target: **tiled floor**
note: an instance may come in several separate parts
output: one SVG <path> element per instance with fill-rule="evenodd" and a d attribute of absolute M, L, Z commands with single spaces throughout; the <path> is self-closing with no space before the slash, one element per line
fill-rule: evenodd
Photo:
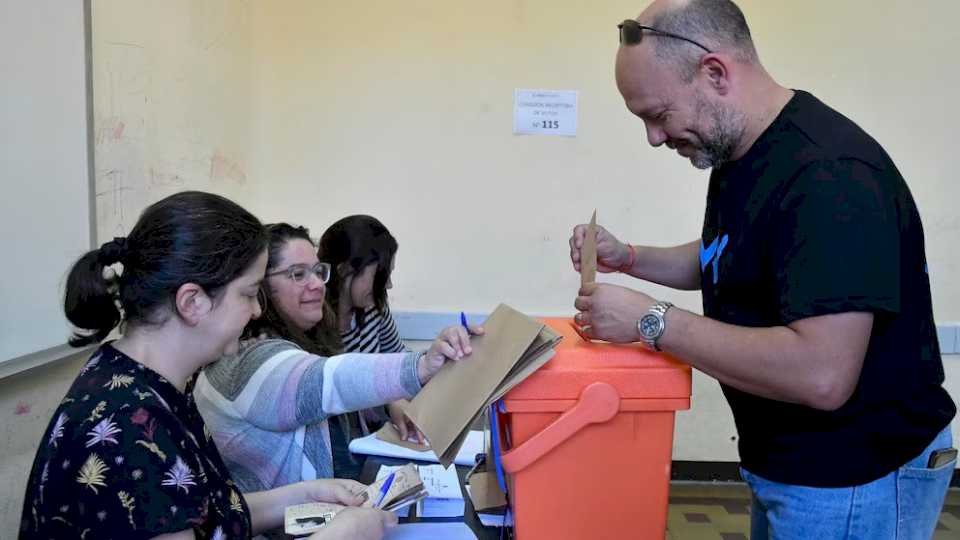
<path fill-rule="evenodd" d="M 747 540 L 749 536 L 749 491 L 743 484 L 719 484 L 679 483 L 675 482 L 671 484 L 667 540 Z M 935 535 L 933 540 L 960 540 L 960 490 L 952 489 L 948 494 Z"/>

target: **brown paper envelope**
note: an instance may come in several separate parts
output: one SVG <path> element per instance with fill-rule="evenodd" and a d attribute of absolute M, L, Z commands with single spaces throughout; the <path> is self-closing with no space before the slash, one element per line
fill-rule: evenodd
<path fill-rule="evenodd" d="M 438 460 L 445 468 L 454 461 L 471 430 L 471 426 L 467 425 L 456 437 L 444 455 L 438 456 Z M 471 423 L 479 417 L 482 413 L 481 410 L 471 421 Z"/>
<path fill-rule="evenodd" d="M 508 377 L 523 369 L 526 363 L 537 357 L 543 352 L 555 348 L 563 337 L 547 326 L 544 326 L 541 331 L 508 375 Z"/>
<path fill-rule="evenodd" d="M 517 373 L 525 369 L 527 363 L 538 356 L 541 352 L 555 347 L 560 338 L 559 334 L 555 334 L 549 327 L 544 326 L 540 333 L 514 365 L 504 378 L 504 380 L 512 377 Z"/>
<path fill-rule="evenodd" d="M 515 386 L 524 380 L 541 367 L 554 355 L 553 350 L 563 337 L 545 325 L 537 338 L 524 354 L 524 355 L 507 376 L 491 397 L 488 404 L 498 399 Z M 546 357 L 541 356 L 549 352 Z"/>
<path fill-rule="evenodd" d="M 585 237 L 580 251 L 581 257 L 581 284 L 596 283 L 597 267 L 597 251 L 596 236 L 597 232 L 596 221 L 596 210 L 595 210 L 586 231 Z"/>
<path fill-rule="evenodd" d="M 382 428 L 375 433 L 375 437 L 385 442 L 416 451 L 429 451 L 430 448 L 429 444 L 420 444 L 407 440 L 401 439 L 399 432 L 390 422 L 384 424 Z"/>
<path fill-rule="evenodd" d="M 524 368 L 504 381 L 491 396 L 488 405 L 500 399 L 516 386 L 549 361 L 555 354 L 554 349 L 549 349 L 542 352 L 531 360 L 527 364 Z"/>
<path fill-rule="evenodd" d="M 554 347 L 558 344 L 562 337 L 551 329 L 545 326 L 532 345 L 490 397 L 488 401 L 471 422 L 461 433 L 451 446 L 446 455 L 441 457 L 450 460 L 454 459 L 477 419 L 485 414 L 488 410 L 490 405 L 499 399 L 541 367 L 555 355 Z"/>
<path fill-rule="evenodd" d="M 407 408 L 406 413 L 427 437 L 443 465 L 448 466 L 451 461 L 444 458 L 450 454 L 451 446 L 483 408 L 491 396 L 542 330 L 543 324 L 501 303 L 484 323 L 485 334 L 471 339 L 472 354 L 458 362 L 450 362 L 424 387 Z"/>
<path fill-rule="evenodd" d="M 476 472 L 471 475 L 469 479 L 470 491 L 470 498 L 474 508 L 477 512 L 489 509 L 503 507 L 507 504 L 505 496 L 501 489 L 497 480 L 496 473 L 492 471 L 485 471 L 483 472 Z"/>
<path fill-rule="evenodd" d="M 440 457 L 440 462 L 448 461 L 452 463 L 470 432 L 474 421 L 485 413 L 491 404 L 500 399 L 514 387 L 523 381 L 552 358 L 556 354 L 552 347 L 541 351 L 539 355 L 531 359 L 527 359 L 521 369 L 516 370 L 499 385 L 484 406 L 457 437 L 445 455 Z M 560 339 L 558 338 L 553 345 Z"/>

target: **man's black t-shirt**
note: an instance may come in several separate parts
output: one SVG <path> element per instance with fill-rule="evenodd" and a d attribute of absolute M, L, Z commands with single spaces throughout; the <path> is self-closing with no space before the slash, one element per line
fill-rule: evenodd
<path fill-rule="evenodd" d="M 752 327 L 782 326 L 803 318 L 846 312 L 873 312 L 874 324 L 858 384 L 850 400 L 836 411 L 823 411 L 760 397 L 721 385 L 732 408 L 740 437 L 739 450 L 744 469 L 781 483 L 826 487 L 859 485 L 883 477 L 919 454 L 950 421 L 957 409 L 942 385 L 944 374 L 935 330 L 921 219 L 906 183 L 884 149 L 855 124 L 806 92 L 798 92 L 744 157 L 712 171 L 700 249 L 701 279 L 705 316 L 731 324 Z"/>

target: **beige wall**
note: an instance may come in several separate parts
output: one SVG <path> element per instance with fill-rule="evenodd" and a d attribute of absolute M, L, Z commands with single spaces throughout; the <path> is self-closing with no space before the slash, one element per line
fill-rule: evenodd
<path fill-rule="evenodd" d="M 668 151 L 648 148 L 641 123 L 626 112 L 611 79 L 617 22 L 640 11 L 642 3 L 623 0 L 587 3 L 544 0 L 467 2 L 416 1 L 332 2 L 301 0 L 277 2 L 95 0 L 94 5 L 94 68 L 97 121 L 98 215 L 102 237 L 127 229 L 147 200 L 190 186 L 232 195 L 266 219 L 299 221 L 319 232 L 334 219 L 356 211 L 380 216 L 402 243 L 393 294 L 395 309 L 487 311 L 503 299 L 531 313 L 569 313 L 577 279 L 566 263 L 566 231 L 597 207 L 601 222 L 635 242 L 668 244 L 696 239 L 702 218 L 707 176 Z M 951 172 L 951 145 L 958 112 L 948 105 L 958 83 L 947 41 L 960 6 L 952 0 L 928 0 L 918 9 L 905 2 L 863 0 L 798 2 L 743 0 L 764 63 L 786 85 L 811 90 L 861 124 L 887 146 L 909 180 L 925 219 L 938 322 L 960 321 L 960 282 L 948 278 L 960 271 L 960 255 L 953 249 L 960 224 L 953 206 L 960 190 Z M 513 136 L 510 129 L 514 88 L 574 89 L 580 92 L 580 131 L 576 138 Z M 699 296 L 651 289 L 653 293 L 698 310 Z"/>
<path fill-rule="evenodd" d="M 127 233 L 143 208 L 166 194 L 191 188 L 220 192 L 244 201 L 243 190 L 248 178 L 235 161 L 248 154 L 252 127 L 250 110 L 255 67 L 252 62 L 252 30 L 247 3 L 230 0 L 172 0 L 161 2 L 92 0 L 93 67 L 93 93 L 95 120 L 95 147 L 96 218 L 100 241 Z"/>

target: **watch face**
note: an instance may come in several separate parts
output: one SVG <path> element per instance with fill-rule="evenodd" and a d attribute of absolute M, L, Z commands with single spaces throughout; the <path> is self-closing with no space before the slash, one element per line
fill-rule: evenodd
<path fill-rule="evenodd" d="M 652 314 L 646 314 L 639 320 L 638 328 L 642 336 L 646 339 L 654 339 L 658 337 L 662 330 L 662 326 L 661 319 Z"/>

